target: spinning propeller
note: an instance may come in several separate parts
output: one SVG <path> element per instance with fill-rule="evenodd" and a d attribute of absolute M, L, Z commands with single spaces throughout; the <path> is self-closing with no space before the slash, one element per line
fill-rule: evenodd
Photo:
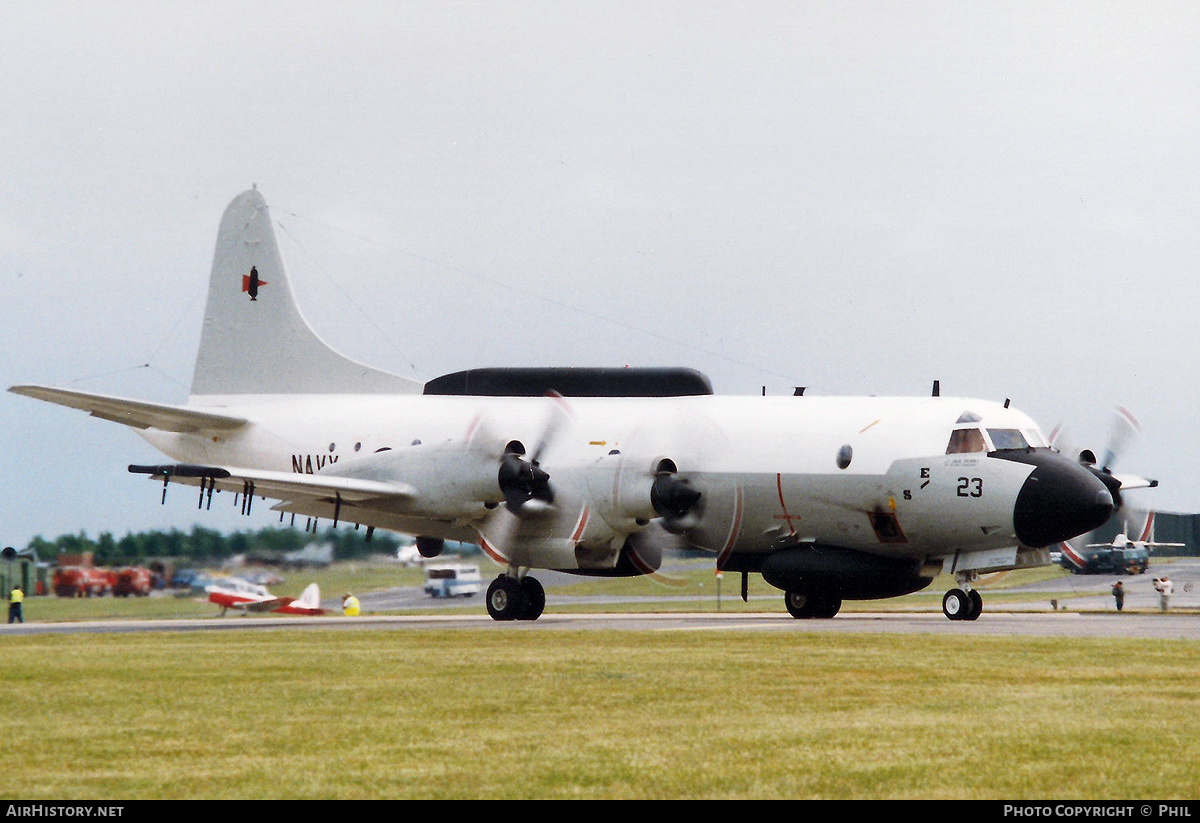
<path fill-rule="evenodd" d="M 686 585 L 686 581 L 659 572 L 666 552 L 685 550 L 691 546 L 686 533 L 698 524 L 703 513 L 703 495 L 687 478 L 679 475 L 677 465 L 671 459 L 664 459 L 657 465 L 650 488 L 651 507 L 658 516 L 639 531 L 629 534 L 624 545 L 628 559 L 640 573 L 668 586 L 681 587 Z"/>
<path fill-rule="evenodd" d="M 1093 473 L 1108 489 L 1114 501 L 1113 518 L 1120 517 L 1128 534 L 1130 523 L 1140 523 L 1147 529 L 1153 515 L 1151 512 L 1128 505 L 1122 492 L 1136 488 L 1151 488 L 1157 486 L 1157 481 L 1130 475 L 1117 475 L 1112 471 L 1130 444 L 1140 432 L 1140 425 L 1134 416 L 1127 410 L 1121 407 L 1115 407 L 1108 443 L 1103 453 L 1103 459 L 1098 461 L 1093 450 L 1076 446 L 1066 437 L 1062 426 L 1056 427 L 1050 437 L 1050 445 L 1066 456 L 1076 459 Z M 1074 560 L 1082 557 L 1082 549 L 1093 542 L 1094 532 L 1071 539 L 1065 547 L 1077 556 Z"/>
<path fill-rule="evenodd" d="M 547 417 L 531 451 L 527 451 L 525 444 L 517 440 L 508 441 L 501 454 L 497 477 L 497 482 L 504 501 L 505 512 L 494 514 L 488 536 L 481 535 L 487 544 L 506 559 L 510 556 L 510 547 L 523 519 L 552 512 L 555 498 L 549 475 L 540 465 L 540 461 L 571 414 L 563 397 L 555 392 L 548 392 L 547 397 L 550 402 Z M 475 429 L 473 439 L 493 440 L 492 435 L 484 430 L 484 425 L 480 424 Z"/>
<path fill-rule="evenodd" d="M 689 479 L 678 475 L 678 470 L 674 462 L 665 458 L 658 465 L 650 492 L 651 505 L 660 517 L 663 528 L 671 534 L 682 534 L 697 524 L 702 513 L 702 493 L 691 484 Z"/>
<path fill-rule="evenodd" d="M 500 458 L 496 480 L 504 501 L 504 511 L 498 511 L 492 516 L 485 539 L 495 552 L 507 559 L 524 522 L 554 513 L 556 494 L 550 473 L 540 463 L 573 414 L 561 394 L 548 393 L 548 415 L 531 449 L 518 440 L 507 441 Z M 661 459 L 652 472 L 646 471 L 635 485 L 645 482 L 641 490 L 643 505 L 649 504 L 643 517 L 656 516 L 647 523 L 645 519 L 638 519 L 639 528 L 628 533 L 624 543 L 622 564 L 631 564 L 640 574 L 654 574 L 661 566 L 666 550 L 687 547 L 685 533 L 697 525 L 703 510 L 703 495 L 670 459 Z M 617 457 L 614 466 L 624 465 L 627 473 L 631 468 L 625 457 Z M 490 441 L 491 436 L 476 429 L 474 435 Z M 593 500 L 590 516 L 600 516 Z M 587 507 L 581 517 L 589 516 Z"/>
<path fill-rule="evenodd" d="M 513 514 L 519 517 L 544 509 L 553 503 L 554 495 L 549 483 L 549 474 L 540 468 L 537 456 L 532 457 L 528 460 L 524 459 L 524 446 L 518 441 L 512 441 L 508 445 L 500 465 L 497 482 L 504 497 L 506 508 Z"/>
<path fill-rule="evenodd" d="M 498 483 L 508 510 L 518 517 L 544 512 L 553 504 L 554 494 L 549 481 L 549 474 L 540 467 L 540 459 L 569 416 L 569 410 L 563 397 L 551 391 L 547 396 L 551 401 L 549 414 L 533 450 L 527 460 L 525 446 L 519 441 L 511 441 L 506 445 L 498 474 Z"/>
<path fill-rule="evenodd" d="M 1140 431 L 1140 424 L 1129 411 L 1121 407 L 1115 407 L 1109 442 L 1103 453 L 1103 461 L 1098 461 L 1093 450 L 1079 447 L 1069 441 L 1062 426 L 1056 427 L 1050 438 L 1050 445 L 1065 455 L 1077 460 L 1091 471 L 1110 490 L 1114 503 L 1114 516 L 1119 514 L 1123 505 L 1122 489 L 1155 487 L 1158 482 L 1135 476 L 1114 474 L 1113 470 L 1123 453 Z"/>

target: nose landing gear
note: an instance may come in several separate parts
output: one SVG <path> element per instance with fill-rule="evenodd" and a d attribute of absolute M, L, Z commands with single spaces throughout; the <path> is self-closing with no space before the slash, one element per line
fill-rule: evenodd
<path fill-rule="evenodd" d="M 958 581 L 961 588 L 952 589 L 946 593 L 943 599 L 943 613 L 951 620 L 976 620 L 982 612 L 983 606 L 981 595 L 975 589 L 971 588 L 971 577 L 964 575 L 959 575 Z"/>

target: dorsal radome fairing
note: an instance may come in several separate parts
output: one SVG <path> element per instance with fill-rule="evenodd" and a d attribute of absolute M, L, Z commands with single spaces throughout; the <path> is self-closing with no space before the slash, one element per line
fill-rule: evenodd
<path fill-rule="evenodd" d="M 234 395 L 313 394 L 409 394 L 421 392 L 422 384 L 354 362 L 334 351 L 315 334 L 297 308 L 276 241 L 267 204 L 256 188 L 235 197 L 224 213 L 218 233 L 201 338 L 191 389 L 192 397 Z"/>

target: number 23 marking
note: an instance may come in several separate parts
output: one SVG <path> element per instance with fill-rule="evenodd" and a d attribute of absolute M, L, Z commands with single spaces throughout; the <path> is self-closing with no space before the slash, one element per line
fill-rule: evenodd
<path fill-rule="evenodd" d="M 974 478 L 958 477 L 957 495 L 961 497 L 973 497 L 978 498 L 982 496 L 983 482 L 981 478 Z"/>

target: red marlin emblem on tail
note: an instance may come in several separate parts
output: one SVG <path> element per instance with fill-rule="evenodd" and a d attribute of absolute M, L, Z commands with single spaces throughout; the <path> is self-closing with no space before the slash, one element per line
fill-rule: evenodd
<path fill-rule="evenodd" d="M 260 280 L 256 267 L 252 267 L 249 275 L 243 275 L 242 282 L 242 292 L 248 292 L 252 301 L 256 301 L 259 287 L 267 285 L 267 281 Z"/>

